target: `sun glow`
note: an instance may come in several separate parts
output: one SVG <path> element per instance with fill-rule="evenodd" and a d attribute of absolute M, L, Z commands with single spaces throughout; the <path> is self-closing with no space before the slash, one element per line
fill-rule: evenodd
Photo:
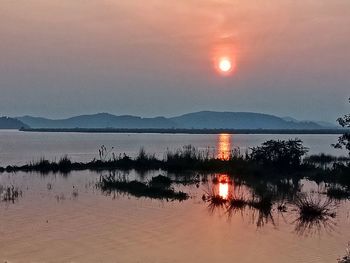
<path fill-rule="evenodd" d="M 226 56 L 228 57 L 220 57 L 216 60 L 215 65 L 215 67 L 218 72 L 219 73 L 224 76 L 228 76 L 233 74 L 235 70 L 236 66 L 235 61 L 233 58 Z"/>
<path fill-rule="evenodd" d="M 213 46 L 212 57 L 213 65 L 215 69 L 216 73 L 217 73 L 223 76 L 229 76 L 233 75 L 236 71 L 237 67 L 238 55 L 237 48 L 232 42 L 232 41 L 227 42 L 227 40 L 222 40 L 222 42 L 218 43 Z"/>
<path fill-rule="evenodd" d="M 232 69 L 232 65 L 231 61 L 227 58 L 222 58 L 219 63 L 219 69 L 223 72 L 228 72 Z"/>

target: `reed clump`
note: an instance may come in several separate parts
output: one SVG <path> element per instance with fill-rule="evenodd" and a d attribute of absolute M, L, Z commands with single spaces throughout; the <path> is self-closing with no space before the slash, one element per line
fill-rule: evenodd
<path fill-rule="evenodd" d="M 304 221 L 311 221 L 324 218 L 326 217 L 330 217 L 334 218 L 336 214 L 332 210 L 333 206 L 333 202 L 330 199 L 323 201 L 320 199 L 322 198 L 314 199 L 312 197 L 304 196 L 303 196 L 298 198 L 295 202 L 295 204 L 298 209 L 300 217 L 299 218 Z"/>
<path fill-rule="evenodd" d="M 6 187 L 0 186 L 0 195 L 1 201 L 7 202 L 11 202 L 14 203 L 21 195 L 22 197 L 22 191 L 21 191 L 17 188 L 13 186 L 8 186 Z"/>
<path fill-rule="evenodd" d="M 164 199 L 172 201 L 174 200 L 181 201 L 187 200 L 189 198 L 188 194 L 181 191 L 175 191 L 171 186 L 171 181 L 169 182 L 170 179 L 164 176 L 160 175 L 152 178 L 150 182 L 146 183 L 137 181 L 135 180 L 129 181 L 124 177 L 117 177 L 114 173 L 109 175 L 101 176 L 98 185 L 99 188 L 104 192 L 110 193 L 114 191 L 121 193 L 124 193 L 132 195 L 136 197 L 146 197 L 154 199 Z"/>
<path fill-rule="evenodd" d="M 330 199 L 323 200 L 320 198 L 315 198 L 308 196 L 302 195 L 301 197 L 297 198 L 294 204 L 297 208 L 298 212 L 298 217 L 296 220 L 296 231 L 300 234 L 307 234 L 315 230 L 319 232 L 322 228 L 326 230 L 333 230 L 335 224 L 333 220 L 336 216 L 335 210 L 336 204 Z"/>
<path fill-rule="evenodd" d="M 220 210 L 225 209 L 227 204 L 229 201 L 228 199 L 220 195 L 213 190 L 212 191 L 207 193 L 202 196 L 202 200 L 205 202 L 208 202 L 208 208 L 211 213 L 214 213 L 215 210 Z"/>
<path fill-rule="evenodd" d="M 227 212 L 229 217 L 238 212 L 238 211 L 243 212 L 244 209 L 249 205 L 249 201 L 245 198 L 242 196 L 232 196 L 228 202 L 227 208 Z"/>

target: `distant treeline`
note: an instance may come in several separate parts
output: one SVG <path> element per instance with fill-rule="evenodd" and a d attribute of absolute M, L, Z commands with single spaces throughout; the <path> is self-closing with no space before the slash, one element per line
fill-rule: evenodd
<path fill-rule="evenodd" d="M 83 133 L 152 133 L 175 134 L 220 134 L 224 133 L 231 134 L 342 134 L 349 129 L 167 129 L 149 128 L 145 129 L 131 128 L 132 129 L 124 128 L 98 128 L 94 129 L 80 128 L 40 128 L 36 129 L 30 128 L 22 128 L 21 131 L 30 132 L 69 132 L 76 133 L 74 132 Z"/>

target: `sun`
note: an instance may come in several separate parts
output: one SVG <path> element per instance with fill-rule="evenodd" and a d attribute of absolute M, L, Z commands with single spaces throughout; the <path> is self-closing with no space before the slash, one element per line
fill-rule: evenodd
<path fill-rule="evenodd" d="M 232 68 L 232 64 L 230 60 L 227 58 L 222 58 L 219 62 L 219 67 L 220 71 L 224 72 L 225 73 L 229 72 Z"/>
<path fill-rule="evenodd" d="M 233 43 L 229 42 L 222 40 L 224 41 L 213 44 L 211 55 L 211 60 L 213 64 L 212 65 L 215 70 L 215 73 L 223 77 L 228 77 L 232 76 L 236 74 L 238 63 L 238 53 L 239 55 L 236 45 Z"/>

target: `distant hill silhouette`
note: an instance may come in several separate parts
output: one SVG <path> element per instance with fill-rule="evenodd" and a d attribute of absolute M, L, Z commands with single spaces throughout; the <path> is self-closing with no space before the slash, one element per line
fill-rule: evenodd
<path fill-rule="evenodd" d="M 297 123 L 304 122 L 312 122 L 317 124 L 326 128 L 335 129 L 339 128 L 339 126 L 334 123 L 323 121 L 300 121 L 295 119 L 291 117 L 283 117 L 284 120 L 293 122 Z"/>
<path fill-rule="evenodd" d="M 178 117 L 171 118 L 174 122 L 179 123 L 181 127 L 202 129 L 203 128 L 213 128 L 242 129 L 320 129 L 324 127 L 312 122 L 295 122 L 287 121 L 279 117 L 271 115 L 258 113 L 242 112 L 222 112 L 202 111 L 200 112 L 186 114 Z"/>
<path fill-rule="evenodd" d="M 167 129 L 171 128 L 186 129 L 275 129 L 318 129 L 329 128 L 318 123 L 309 121 L 300 121 L 290 118 L 290 120 L 271 115 L 258 113 L 244 112 L 224 112 L 202 111 L 169 118 L 161 117 L 147 118 L 143 118 L 135 116 L 127 115 L 118 116 L 106 113 L 101 113 L 90 115 L 83 115 L 65 119 L 60 119 L 56 120 L 38 117 L 26 116 L 16 118 L 32 128 L 109 128 L 137 128 L 141 129 L 148 128 Z"/>
<path fill-rule="evenodd" d="M 135 116 L 128 115 L 116 116 L 111 114 L 105 113 L 97 113 L 99 114 L 87 115 L 83 115 L 65 119 L 54 120 L 45 118 L 37 117 L 26 116 L 16 118 L 27 124 L 32 128 L 165 128 L 163 127 L 171 128 L 176 125 L 170 120 L 163 117 L 147 118 L 143 118 Z"/>
<path fill-rule="evenodd" d="M 13 129 L 28 128 L 28 125 L 25 124 L 19 120 L 14 118 L 4 117 L 0 117 L 0 129 Z"/>

